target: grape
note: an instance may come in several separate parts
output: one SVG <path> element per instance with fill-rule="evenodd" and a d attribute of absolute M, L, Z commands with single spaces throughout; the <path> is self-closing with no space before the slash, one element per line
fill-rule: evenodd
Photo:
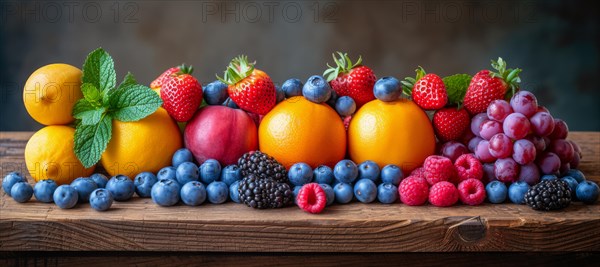
<path fill-rule="evenodd" d="M 528 164 L 534 161 L 536 157 L 536 149 L 534 145 L 531 141 L 525 139 L 521 139 L 514 142 L 513 149 L 513 153 L 512 158 L 518 163 L 522 165 Z"/>
<path fill-rule="evenodd" d="M 462 137 L 460 141 L 465 145 L 467 145 L 470 140 L 475 137 L 476 137 L 470 130 L 466 130 Z"/>
<path fill-rule="evenodd" d="M 515 113 L 516 112 L 525 115 L 526 117 L 530 117 L 536 113 L 538 108 L 538 104 L 535 95 L 530 92 L 526 91 L 519 91 L 511 98 L 510 103 L 511 106 Z"/>
<path fill-rule="evenodd" d="M 575 153 L 573 159 L 570 163 L 570 167 L 574 169 L 577 169 L 579 165 L 580 161 L 580 157 L 578 153 Z"/>
<path fill-rule="evenodd" d="M 500 133 L 493 136 L 489 141 L 489 153 L 494 157 L 500 159 L 510 157 L 513 151 L 513 145 L 511 140 L 506 134 Z"/>
<path fill-rule="evenodd" d="M 536 164 L 540 167 L 542 174 L 551 174 L 558 175 L 561 163 L 560 158 L 555 154 L 551 152 L 545 152 L 536 160 Z"/>
<path fill-rule="evenodd" d="M 481 124 L 486 120 L 487 120 L 487 114 L 485 113 L 480 113 L 476 115 L 471 119 L 471 125 L 470 125 L 472 133 L 476 135 L 476 136 L 480 136 L 479 133 Z"/>
<path fill-rule="evenodd" d="M 528 163 L 530 164 L 522 165 L 520 167 L 520 172 L 518 177 L 518 181 L 522 181 L 532 186 L 533 185 L 537 184 L 539 181 L 541 176 L 539 171 L 539 167 L 534 163 Z"/>
<path fill-rule="evenodd" d="M 495 175 L 498 180 L 502 182 L 514 182 L 517 178 L 519 174 L 519 165 L 511 158 L 505 158 L 503 159 L 498 159 L 495 163 Z"/>
<path fill-rule="evenodd" d="M 456 141 L 449 141 L 445 143 L 441 147 L 440 151 L 442 155 L 448 158 L 453 162 L 460 156 L 464 154 L 468 154 L 469 152 L 468 148 L 463 144 Z"/>
<path fill-rule="evenodd" d="M 565 163 L 561 164 L 561 165 L 559 169 L 560 176 L 564 176 L 569 172 L 571 168 L 570 169 L 570 164 L 568 163 Z"/>
<path fill-rule="evenodd" d="M 544 138 L 534 135 L 530 135 L 526 137 L 526 139 L 533 143 L 536 149 L 536 151 L 538 154 L 546 150 L 546 144 Z"/>
<path fill-rule="evenodd" d="M 574 150 L 575 154 L 579 154 L 579 157 L 582 158 L 582 155 L 581 150 L 578 144 L 575 142 L 571 140 L 567 140 L 572 146 Z"/>
<path fill-rule="evenodd" d="M 508 116 L 503 123 L 503 130 L 505 134 L 509 137 L 513 139 L 522 139 L 529 133 L 530 129 L 530 123 L 528 119 L 522 114 L 518 113 L 513 113 Z"/>
<path fill-rule="evenodd" d="M 543 112 L 539 112 L 535 114 L 530 118 L 531 127 L 534 133 L 539 136 L 547 136 L 551 134 L 553 132 L 555 123 L 554 124 L 554 119 L 549 113 Z"/>
<path fill-rule="evenodd" d="M 490 120 L 494 120 L 498 122 L 503 122 L 506 117 L 510 114 L 513 113 L 513 110 L 508 102 L 504 100 L 495 100 L 490 103 L 490 104 L 487 109 L 487 115 Z"/>
<path fill-rule="evenodd" d="M 480 141 L 485 140 L 480 137 L 473 137 L 468 143 L 468 147 L 469 151 L 473 152 L 477 149 L 476 148 Z"/>
<path fill-rule="evenodd" d="M 568 134 L 568 125 L 563 120 L 559 119 L 554 119 L 554 124 L 555 124 L 553 132 L 549 135 L 549 138 L 554 139 L 566 139 Z"/>
<path fill-rule="evenodd" d="M 474 153 L 477 159 L 481 161 L 487 163 L 492 162 L 497 159 L 491 155 L 489 151 L 489 142 L 485 140 L 481 140 L 483 141 L 480 141 L 475 150 Z"/>
<path fill-rule="evenodd" d="M 566 163 L 571 162 L 574 156 L 574 149 L 570 142 L 566 140 L 562 139 L 558 139 L 552 141 L 549 147 L 549 151 L 553 152 L 560 158 L 561 162 Z"/>
<path fill-rule="evenodd" d="M 485 139 L 488 140 L 493 136 L 503 131 L 501 123 L 493 120 L 486 120 L 480 127 L 480 136 Z"/>
<path fill-rule="evenodd" d="M 495 164 L 493 163 L 485 163 L 483 164 L 483 168 L 484 174 L 483 172 L 482 182 L 485 184 L 487 184 L 493 181 L 497 180 L 495 174 Z"/>
<path fill-rule="evenodd" d="M 537 112 L 545 112 L 549 114 L 550 114 L 549 110 L 543 106 L 538 106 Z"/>

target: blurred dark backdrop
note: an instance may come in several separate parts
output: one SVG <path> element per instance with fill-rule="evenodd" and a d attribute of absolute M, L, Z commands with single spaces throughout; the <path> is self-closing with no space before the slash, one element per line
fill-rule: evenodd
<path fill-rule="evenodd" d="M 342 1 L 270 1 L 0 1 L 0 59 L 1 67 L 0 130 L 35 130 L 41 128 L 26 112 L 22 102 L 22 88 L 30 73 L 39 67 L 51 63 L 62 62 L 81 67 L 87 53 L 100 46 L 106 49 L 115 59 L 119 81 L 128 70 L 141 82 L 148 84 L 165 69 L 183 62 L 194 65 L 196 75 L 203 84 L 214 80 L 215 73 L 221 74 L 231 58 L 242 53 L 247 54 L 279 84 L 291 76 L 304 80 L 312 74 L 321 74 L 333 51 L 347 51 L 354 57 L 362 54 L 365 64 L 373 68 L 378 76 L 391 75 L 398 77 L 413 76 L 415 67 L 421 65 L 429 71 L 444 75 L 459 73 L 474 73 L 489 66 L 490 60 L 501 56 L 512 66 L 523 68 L 523 87 L 536 93 L 541 104 L 549 108 L 554 116 L 565 119 L 572 130 L 600 130 L 600 85 L 597 81 L 600 61 L 599 13 L 592 1 Z"/>

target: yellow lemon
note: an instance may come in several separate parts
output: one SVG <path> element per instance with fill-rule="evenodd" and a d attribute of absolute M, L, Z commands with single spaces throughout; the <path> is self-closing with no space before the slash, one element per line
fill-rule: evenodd
<path fill-rule="evenodd" d="M 41 67 L 32 73 L 26 82 L 23 93 L 23 100 L 27 111 L 33 119 L 42 124 L 47 125 L 61 125 L 68 124 L 74 121 L 72 114 L 72 109 L 75 103 L 83 97 L 80 87 L 82 74 L 81 70 L 73 66 L 66 64 L 51 64 Z"/>
<path fill-rule="evenodd" d="M 57 125 L 44 127 L 34 134 L 29 140 L 25 148 L 25 160 L 27 168 L 31 176 L 37 181 L 45 179 L 53 179 L 59 184 L 68 184 L 76 178 L 90 176 L 94 170 L 94 166 L 86 169 L 77 158 L 74 152 L 74 135 L 75 131 L 72 127 Z"/>

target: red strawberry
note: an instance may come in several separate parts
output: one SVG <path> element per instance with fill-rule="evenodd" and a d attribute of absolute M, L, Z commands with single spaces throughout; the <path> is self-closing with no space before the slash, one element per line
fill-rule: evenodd
<path fill-rule="evenodd" d="M 501 59 L 503 58 L 498 58 L 498 61 L 492 61 L 492 67 L 498 72 L 494 72 L 487 70 L 483 70 L 479 72 L 472 78 L 465 95 L 463 103 L 468 112 L 473 115 L 479 113 L 486 112 L 488 105 L 494 100 L 507 98 L 508 99 L 518 90 L 518 86 L 520 79 L 518 76 L 522 69 L 506 69 L 506 62 Z"/>
<path fill-rule="evenodd" d="M 405 92 L 407 95 L 411 95 L 414 102 L 423 109 L 434 110 L 443 108 L 448 103 L 448 95 L 442 78 L 435 74 L 427 74 L 421 66 L 416 69 L 416 78 L 408 77 L 405 80 L 401 82 L 404 86 Z"/>
<path fill-rule="evenodd" d="M 468 113 L 464 108 L 448 107 L 450 108 L 439 109 L 434 115 L 432 120 L 435 132 L 437 137 L 444 142 L 452 140 L 460 140 L 461 138 L 468 129 L 470 129 L 470 118 Z"/>
<path fill-rule="evenodd" d="M 329 69 L 326 70 L 323 75 L 338 96 L 350 96 L 356 103 L 357 109 L 366 103 L 374 99 L 373 87 L 376 81 L 376 76 L 370 68 L 361 64 L 362 60 L 361 56 L 356 63 L 352 63 L 351 60 L 346 53 L 337 52 L 340 58 L 336 58 L 335 54 L 332 55 L 337 66 L 333 67 L 328 64 Z"/>
<path fill-rule="evenodd" d="M 203 92 L 200 83 L 191 74 L 193 70 L 192 66 L 187 67 L 182 65 L 179 72 L 172 74 L 168 79 L 163 82 L 161 89 L 161 97 L 163 101 L 163 106 L 170 115 L 171 117 L 180 122 L 188 121 L 195 113 L 202 101 L 203 97 Z"/>
<path fill-rule="evenodd" d="M 172 77 L 172 75 L 180 71 L 181 66 L 177 66 L 179 67 L 173 67 L 168 69 L 159 76 L 150 84 L 150 88 L 153 89 L 158 89 L 162 87 L 162 86 L 166 81 L 167 80 Z"/>
<path fill-rule="evenodd" d="M 233 59 L 224 74 L 223 78 L 216 77 L 221 81 L 228 85 L 228 92 L 231 99 L 242 109 L 248 112 L 264 115 L 270 111 L 276 104 L 276 91 L 275 86 L 270 77 L 264 72 L 254 67 L 255 62 L 249 63 L 246 56 L 242 55 Z"/>
<path fill-rule="evenodd" d="M 350 122 L 352 118 L 351 114 L 350 116 L 342 117 L 343 122 L 346 130 L 347 131 L 350 124 Z"/>

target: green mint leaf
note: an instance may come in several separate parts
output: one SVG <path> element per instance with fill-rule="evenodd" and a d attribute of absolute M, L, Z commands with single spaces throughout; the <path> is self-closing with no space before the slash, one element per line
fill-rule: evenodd
<path fill-rule="evenodd" d="M 463 100 L 472 77 L 466 74 L 457 74 L 446 77 L 444 77 L 443 80 L 445 86 L 448 94 L 448 104 L 456 104 L 460 105 Z"/>
<path fill-rule="evenodd" d="M 128 85 L 134 85 L 138 84 L 136 80 L 133 75 L 129 72 L 128 72 L 124 79 L 118 87 L 119 88 L 121 88 Z"/>
<path fill-rule="evenodd" d="M 153 91 L 149 88 L 145 86 L 137 84 L 128 84 L 120 88 L 110 95 L 109 104 L 114 118 L 120 121 L 137 121 L 144 118 L 153 113 L 162 105 L 162 99 Z"/>
<path fill-rule="evenodd" d="M 83 165 L 87 168 L 91 167 L 99 161 L 103 152 L 104 152 L 111 137 L 112 127 L 112 118 L 108 115 L 104 115 L 98 123 L 94 125 L 84 125 L 82 124 L 77 127 L 75 133 L 75 144 L 74 149 L 77 157 Z"/>
<path fill-rule="evenodd" d="M 82 79 L 83 83 L 89 83 L 93 85 L 97 88 L 102 92 L 106 91 L 111 90 L 115 87 L 116 83 L 116 75 L 113 60 L 109 54 L 100 47 L 92 52 L 88 55 L 85 62 L 83 66 L 83 74 Z"/>
<path fill-rule="evenodd" d="M 99 99 L 100 99 L 101 95 L 100 91 L 92 84 L 90 83 L 83 83 L 81 86 L 81 90 L 85 99 L 90 103 L 93 104 L 97 104 Z"/>
<path fill-rule="evenodd" d="M 92 125 L 96 124 L 100 121 L 101 117 L 105 112 L 106 108 L 102 106 L 98 107 L 92 104 L 84 98 L 79 100 L 74 106 L 73 111 L 73 116 L 77 119 L 81 120 L 81 124 L 86 125 Z"/>
<path fill-rule="evenodd" d="M 85 112 L 95 109 L 93 108 L 95 107 L 84 98 L 79 100 L 74 104 L 72 111 L 72 115 L 77 119 L 82 119 L 82 116 L 83 118 Z"/>

